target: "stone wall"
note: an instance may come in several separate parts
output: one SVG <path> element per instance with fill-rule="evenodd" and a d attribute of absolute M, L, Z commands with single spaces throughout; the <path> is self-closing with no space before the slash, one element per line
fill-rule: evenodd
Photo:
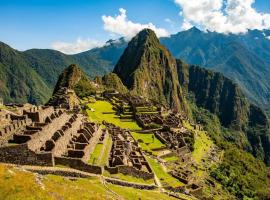
<path fill-rule="evenodd" d="M 23 114 L 28 116 L 28 118 L 32 119 L 33 122 L 45 122 L 46 118 L 52 114 L 53 114 L 54 110 L 55 109 L 51 106 L 45 107 L 47 106 L 42 106 L 44 107 L 40 107 L 42 108 L 36 111 L 37 110 L 33 110 L 27 111 L 25 110 L 24 109 Z"/>
<path fill-rule="evenodd" d="M 109 171 L 112 174 L 121 173 L 126 175 L 133 176 L 139 178 L 141 178 L 145 180 L 153 179 L 154 178 L 154 174 L 153 173 L 149 173 L 144 171 L 138 170 L 135 168 L 131 166 L 120 166 L 116 167 L 106 167 L 105 169 Z"/>
<path fill-rule="evenodd" d="M 122 186 L 128 187 L 132 187 L 137 189 L 152 190 L 156 189 L 157 187 L 156 185 L 152 185 L 140 184 L 132 183 L 120 180 L 109 178 L 105 178 L 105 180 L 106 182 Z"/>
<path fill-rule="evenodd" d="M 59 157 L 55 157 L 55 165 L 63 165 L 68 166 L 72 168 L 76 169 L 90 173 L 98 174 L 102 174 L 102 168 L 98 166 L 95 166 L 89 165 L 85 163 L 79 159 L 73 158 Z"/>
<path fill-rule="evenodd" d="M 64 131 L 64 135 L 61 137 L 59 139 L 55 144 L 55 149 L 54 147 L 53 152 L 54 156 L 58 156 L 59 157 L 66 151 L 67 147 L 67 146 L 73 135 L 74 134 L 79 130 L 83 120 L 82 115 L 78 115 L 78 116 L 72 124 L 71 122 L 71 127 Z"/>
<path fill-rule="evenodd" d="M 34 152 L 28 149 L 27 144 L 19 144 L 21 145 L 16 145 L 12 146 L 2 147 L 0 151 L 0 162 L 9 163 L 19 164 L 26 165 L 34 165 L 51 166 L 53 165 L 53 161 L 52 154 L 50 153 L 43 154 L 41 155 Z"/>

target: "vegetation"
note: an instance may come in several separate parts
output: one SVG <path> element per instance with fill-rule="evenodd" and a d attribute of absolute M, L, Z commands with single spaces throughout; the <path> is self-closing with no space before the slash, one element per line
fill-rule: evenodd
<path fill-rule="evenodd" d="M 166 186 L 177 187 L 185 185 L 167 173 L 158 162 L 154 159 L 148 156 L 146 158 L 151 167 L 155 174 L 160 180 L 163 186 Z"/>
<path fill-rule="evenodd" d="M 270 199 L 270 169 L 261 161 L 255 158 L 251 154 L 240 149 L 234 144 L 230 143 L 226 138 L 228 137 L 228 132 L 235 132 L 232 130 L 226 129 L 222 127 L 220 121 L 219 123 L 218 117 L 212 114 L 208 111 L 204 109 L 196 107 L 193 107 L 193 115 L 196 121 L 202 123 L 207 133 L 219 148 L 223 150 L 224 152 L 221 163 L 214 165 L 211 169 L 210 175 L 214 178 L 226 188 L 229 192 L 235 196 L 240 199 L 250 198 L 259 199 Z M 193 155 L 196 160 L 200 160 L 201 158 L 200 153 L 198 153 L 202 148 L 195 141 L 195 150 Z M 201 138 L 204 143 L 210 145 L 207 138 Z M 229 135 L 234 135 L 234 133 Z M 195 156 L 195 151 L 197 153 Z"/>
<path fill-rule="evenodd" d="M 0 187 L 1 199 L 6 200 L 22 199 L 27 200 L 39 199 L 40 200 L 50 200 L 63 199 L 67 200 L 72 199 L 72 200 L 91 199 L 100 200 L 107 199 L 111 200 L 120 198 L 129 200 L 140 199 L 150 200 L 155 199 L 167 200 L 168 199 L 175 199 L 158 191 L 154 191 L 140 190 L 132 188 L 125 187 L 124 189 L 120 186 L 109 184 L 103 185 L 98 177 L 94 177 L 86 179 L 70 180 L 66 178 L 58 176 L 50 175 L 42 176 L 36 176 L 35 174 L 23 171 L 10 167 L 0 165 Z"/>
<path fill-rule="evenodd" d="M 220 72 L 233 80 L 240 85 L 241 88 L 251 101 L 264 108 L 270 108 L 270 81 L 269 77 L 270 71 L 270 46 L 269 42 L 264 35 L 265 30 L 249 30 L 248 33 L 235 35 L 233 34 L 229 35 L 215 32 L 204 32 L 194 27 L 189 30 L 180 32 L 169 37 L 163 38 L 160 39 L 162 44 L 166 46 L 175 57 L 182 59 L 189 63 L 207 67 L 209 69 Z"/>
<path fill-rule="evenodd" d="M 194 104 L 207 110 L 214 114 L 213 116 L 208 116 L 213 118 L 217 115 L 219 122 L 220 120 L 222 126 L 226 127 L 229 131 L 223 130 L 224 134 L 226 134 L 226 139 L 237 144 L 240 148 L 245 149 L 253 153 L 253 155 L 269 164 L 270 162 L 270 149 L 267 147 L 270 146 L 270 135 L 269 122 L 266 114 L 259 108 L 248 101 L 238 86 L 230 80 L 219 73 L 208 70 L 195 66 L 189 66 L 181 61 L 177 60 L 178 73 L 179 79 L 184 89 L 186 95 L 190 103 Z M 200 110 L 196 115 L 198 123 L 204 123 L 204 118 L 198 119 L 203 115 L 208 115 L 207 111 Z"/>
<path fill-rule="evenodd" d="M 104 75 L 102 78 L 102 83 L 101 83 L 103 86 L 105 90 L 115 90 L 122 93 L 127 93 L 128 91 L 128 90 L 123 84 L 121 80 L 117 75 L 113 73 L 111 73 Z"/>
<path fill-rule="evenodd" d="M 139 95 L 149 99 L 154 100 L 163 104 L 167 104 L 171 107 L 179 111 L 182 110 L 186 110 L 185 102 L 184 99 L 177 75 L 176 62 L 167 49 L 159 43 L 159 40 L 153 31 L 149 29 L 144 29 L 133 38 L 129 43 L 123 54 L 116 65 L 113 72 L 119 76 L 123 83 L 131 92 L 133 94 Z"/>
<path fill-rule="evenodd" d="M 93 109 L 95 111 L 92 111 L 88 109 L 87 112 L 89 117 L 91 121 L 102 123 L 103 120 L 107 121 L 107 122 L 115 124 L 115 125 L 125 129 L 136 130 L 141 130 L 141 129 L 137 124 L 135 121 L 127 121 L 121 120 L 119 116 L 115 114 L 103 114 L 106 113 L 114 113 L 113 107 L 109 102 L 105 101 L 97 101 L 94 103 L 89 103 L 88 106 L 89 107 Z"/>
<path fill-rule="evenodd" d="M 91 155 L 89 160 L 88 163 L 92 165 L 96 165 L 98 164 L 98 160 L 103 147 L 103 144 L 98 143 L 95 148 L 92 154 Z"/>
<path fill-rule="evenodd" d="M 132 136 L 138 141 L 140 146 L 144 151 L 149 152 L 155 155 L 157 154 L 153 149 L 161 148 L 166 146 L 157 138 L 156 137 L 153 133 L 141 134 L 142 133 L 131 132 Z"/>
<path fill-rule="evenodd" d="M 96 92 L 97 89 L 93 82 L 91 82 L 89 78 L 86 75 L 77 65 L 73 64 L 65 68 L 65 69 L 60 75 L 54 90 L 54 94 L 55 93 L 60 89 L 64 87 L 74 90 L 77 96 L 81 98 L 88 97 Z"/>

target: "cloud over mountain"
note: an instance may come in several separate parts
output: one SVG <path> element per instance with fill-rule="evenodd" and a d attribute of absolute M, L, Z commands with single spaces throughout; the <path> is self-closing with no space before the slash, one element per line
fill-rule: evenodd
<path fill-rule="evenodd" d="M 190 24 L 199 26 L 205 29 L 222 33 L 245 33 L 249 29 L 257 29 L 261 30 L 270 28 L 270 14 L 266 13 L 259 12 L 255 9 L 252 6 L 255 0 L 175 0 L 175 3 L 180 6 L 181 10 L 180 15 L 183 15 L 184 21 L 182 27 L 183 28 Z"/>
<path fill-rule="evenodd" d="M 83 39 L 79 38 L 74 42 L 66 42 L 58 41 L 51 44 L 51 47 L 56 50 L 60 51 L 67 54 L 74 54 L 78 53 L 95 48 L 96 47 L 100 47 L 104 45 L 104 43 L 100 41 L 91 39 Z"/>
<path fill-rule="evenodd" d="M 109 32 L 126 37 L 130 39 L 143 29 L 148 28 L 152 29 L 156 33 L 158 37 L 162 37 L 167 36 L 169 35 L 168 31 L 162 28 L 157 28 L 154 24 L 150 23 L 146 24 L 142 24 L 133 22 L 128 19 L 126 14 L 126 10 L 122 8 L 119 9 L 120 14 L 114 17 L 110 16 L 102 15 L 102 19 L 104 23 L 104 29 Z"/>

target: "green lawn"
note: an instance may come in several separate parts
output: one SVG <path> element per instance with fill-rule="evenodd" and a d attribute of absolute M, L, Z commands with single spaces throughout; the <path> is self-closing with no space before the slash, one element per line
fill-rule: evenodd
<path fill-rule="evenodd" d="M 142 150 L 150 152 L 155 155 L 157 154 L 156 152 L 152 151 L 152 149 L 164 147 L 165 146 L 160 140 L 156 138 L 154 134 L 152 133 L 144 134 L 146 133 L 140 133 L 132 132 L 133 137 L 138 141 L 138 140 L 142 140 L 144 142 L 139 144 L 142 149 Z"/>
<path fill-rule="evenodd" d="M 90 158 L 88 162 L 90 165 L 98 165 L 98 161 L 101 151 L 103 147 L 103 144 L 98 143 L 95 148 L 92 154 L 91 154 Z"/>
<path fill-rule="evenodd" d="M 192 156 L 194 160 L 198 163 L 200 163 L 203 158 L 208 152 L 213 144 L 213 142 L 207 135 L 205 131 L 203 131 L 195 130 L 189 123 L 185 121 L 183 124 L 185 128 L 186 128 L 191 131 L 195 131 L 194 137 L 195 141 L 194 146 L 194 151 L 192 152 Z"/>
<path fill-rule="evenodd" d="M 112 140 L 110 136 L 109 136 L 105 138 L 106 140 L 104 142 L 105 147 L 103 148 L 105 148 L 103 154 L 104 155 L 99 155 L 103 157 L 101 157 L 99 165 L 102 166 L 106 166 L 108 162 L 109 155 L 112 144 Z"/>
<path fill-rule="evenodd" d="M 155 173 L 156 175 L 160 180 L 163 185 L 167 184 L 173 187 L 183 186 L 184 184 L 170 175 L 171 174 L 166 173 L 160 164 L 154 159 L 147 156 L 146 158 L 152 169 Z"/>
<path fill-rule="evenodd" d="M 120 117 L 114 114 L 102 114 L 105 112 L 114 112 L 112 104 L 106 101 L 97 101 L 94 103 L 89 103 L 88 106 L 96 111 L 93 112 L 87 109 L 87 111 L 90 121 L 93 121 L 101 123 L 104 120 L 110 123 L 112 123 L 119 127 L 128 129 L 133 130 L 141 130 L 141 129 L 135 121 L 129 121 L 121 120 Z"/>
<path fill-rule="evenodd" d="M 167 157 L 161 158 L 167 162 L 171 162 L 176 161 L 179 159 L 177 156 L 170 156 L 172 157 Z"/>

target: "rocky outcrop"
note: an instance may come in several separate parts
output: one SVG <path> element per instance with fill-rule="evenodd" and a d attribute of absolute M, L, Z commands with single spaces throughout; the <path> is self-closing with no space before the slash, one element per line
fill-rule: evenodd
<path fill-rule="evenodd" d="M 186 107 L 184 98 L 182 94 L 182 90 L 179 84 L 177 75 L 176 62 L 167 49 L 159 43 L 158 39 L 153 31 L 149 29 L 144 29 L 133 38 L 129 43 L 123 54 L 115 67 L 113 72 L 119 76 L 123 83 L 131 92 L 131 94 L 139 95 L 149 99 L 157 101 L 164 104 L 168 104 L 172 108 L 178 111 L 186 111 Z"/>
<path fill-rule="evenodd" d="M 88 96 L 95 93 L 97 88 L 97 86 L 92 82 L 88 78 L 82 70 L 76 65 L 72 64 L 72 65 L 68 66 L 61 74 L 54 89 L 53 95 L 47 104 L 50 105 L 55 106 L 59 106 L 67 108 L 73 108 L 78 106 L 79 105 L 79 101 L 78 97 L 82 98 L 86 96 Z"/>

